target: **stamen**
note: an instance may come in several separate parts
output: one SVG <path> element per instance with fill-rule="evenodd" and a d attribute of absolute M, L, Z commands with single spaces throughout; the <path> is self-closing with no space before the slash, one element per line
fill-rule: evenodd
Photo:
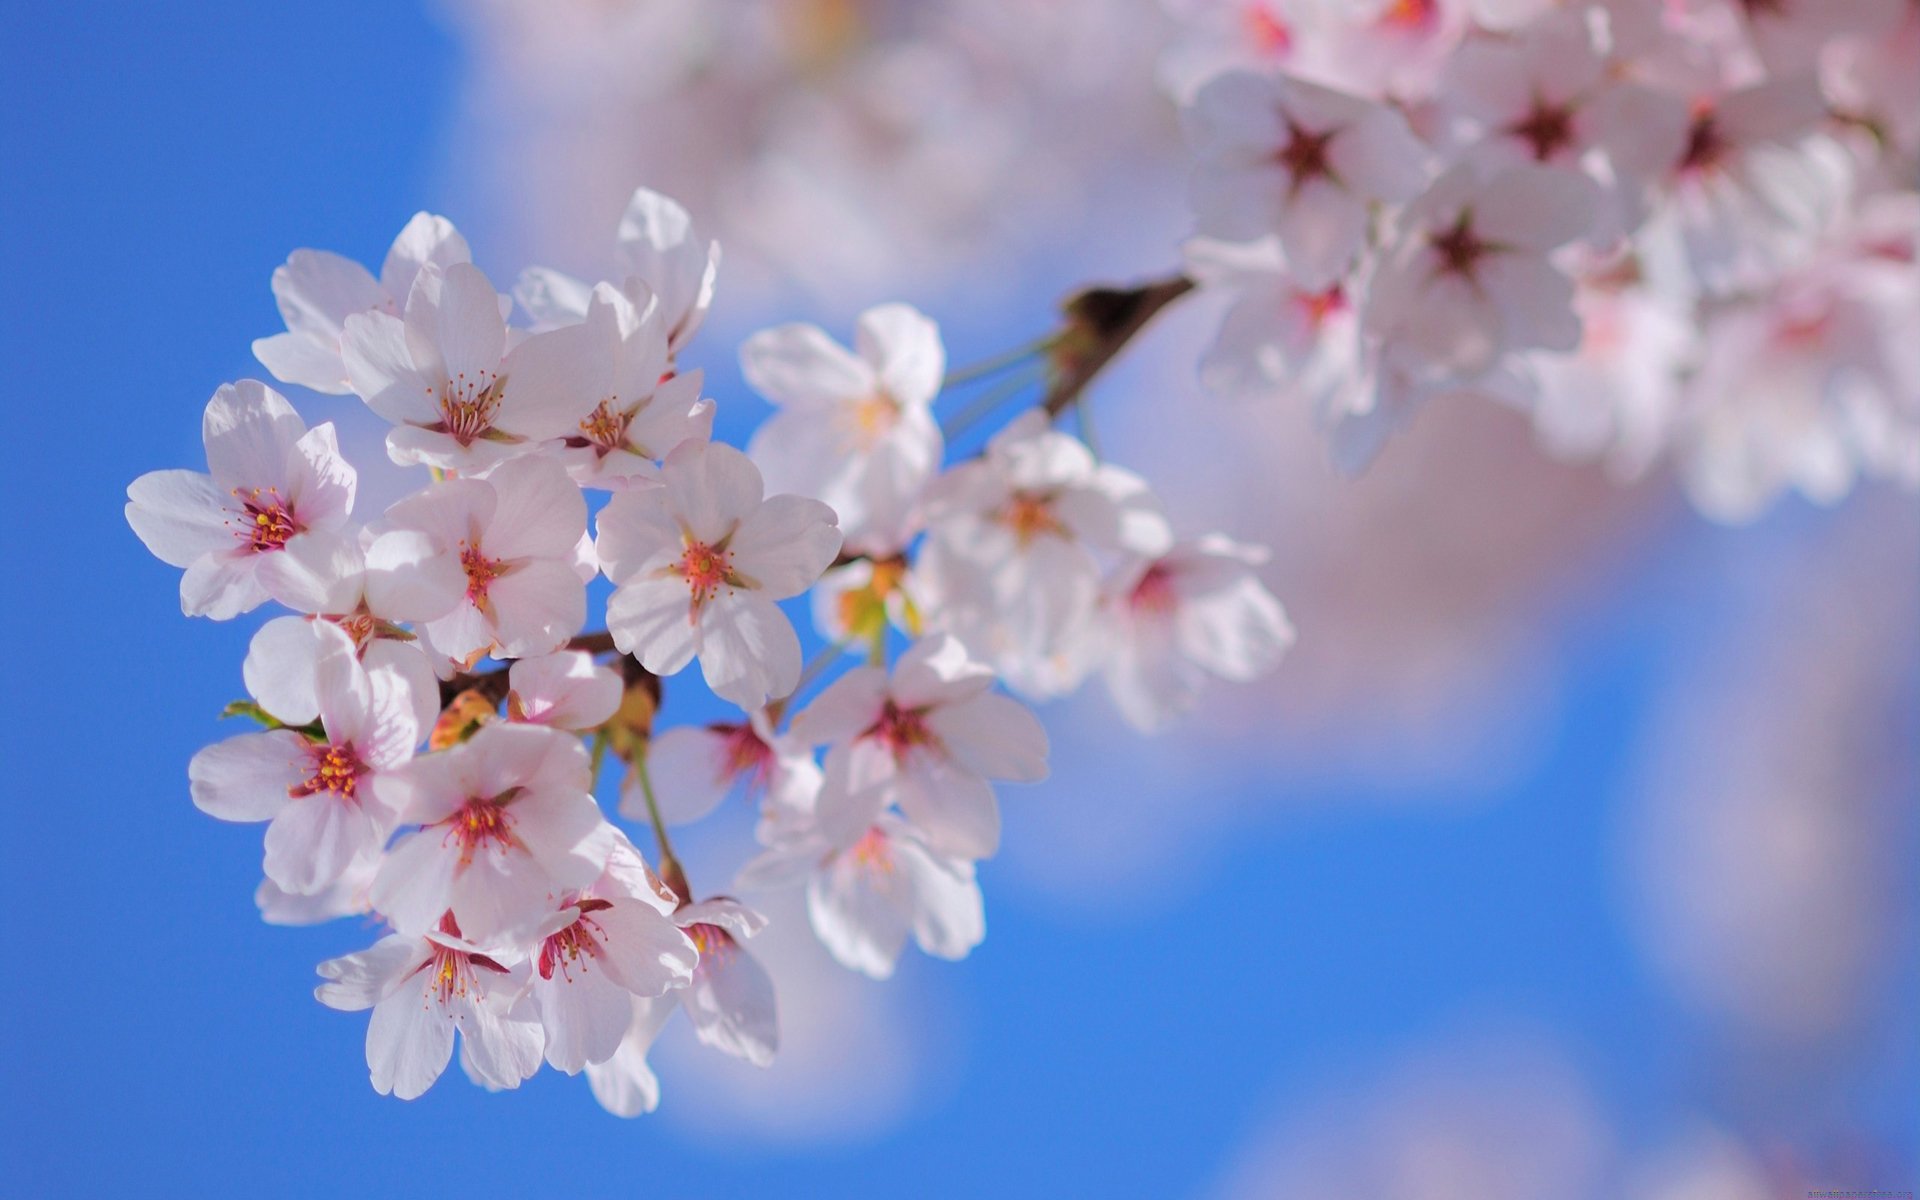
<path fill-rule="evenodd" d="M 350 744 L 329 744 L 324 746 L 316 745 L 310 749 L 311 773 L 308 779 L 289 788 L 289 796 L 296 798 L 324 793 L 343 801 L 357 803 L 357 780 L 367 769 Z"/>
<path fill-rule="evenodd" d="M 1070 534 L 1052 511 L 1053 496 L 1022 491 L 1014 494 L 1000 515 L 1001 522 L 1011 528 L 1023 548 L 1043 534 L 1066 539 Z"/>
<path fill-rule="evenodd" d="M 236 489 L 231 493 L 240 501 L 241 513 L 235 532 L 253 553 L 282 549 L 290 538 L 304 529 L 274 488 Z"/>

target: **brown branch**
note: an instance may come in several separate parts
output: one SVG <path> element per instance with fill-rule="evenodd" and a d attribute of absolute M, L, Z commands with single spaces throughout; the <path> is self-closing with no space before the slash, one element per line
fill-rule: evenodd
<path fill-rule="evenodd" d="M 1175 276 L 1127 288 L 1091 288 L 1072 296 L 1063 307 L 1069 323 L 1053 354 L 1057 372 L 1042 401 L 1042 407 L 1049 417 L 1057 417 L 1077 401 L 1093 380 L 1161 310 L 1194 289 L 1194 281 L 1184 276 Z"/>

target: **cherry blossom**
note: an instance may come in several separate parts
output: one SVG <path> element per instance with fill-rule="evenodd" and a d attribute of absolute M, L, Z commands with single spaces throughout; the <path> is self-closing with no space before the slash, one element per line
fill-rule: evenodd
<path fill-rule="evenodd" d="M 822 943 L 840 964 L 876 979 L 890 978 L 910 934 L 925 953 L 949 960 L 963 959 L 985 936 L 983 903 L 972 862 L 935 853 L 919 830 L 892 814 L 884 814 L 854 838 L 837 842 L 813 830 L 772 847 L 743 868 L 738 883 L 743 888 L 774 888 L 805 881 L 809 922 Z"/>
<path fill-rule="evenodd" d="M 577 739 L 542 726 L 494 723 L 480 728 L 467 742 L 419 758 L 377 779 L 376 792 L 403 824 L 421 827 L 395 841 L 370 893 L 375 908 L 403 931 L 429 930 L 446 910 L 474 937 L 484 941 L 531 928 L 550 916 L 554 899 L 589 886 L 604 870 L 615 837 L 588 792 L 590 770 L 587 752 Z"/>
<path fill-rule="evenodd" d="M 331 422 L 309 430 L 284 397 L 258 381 L 245 380 L 218 388 L 203 412 L 203 436 L 209 473 L 165 469 L 143 475 L 128 488 L 127 520 L 147 548 L 165 563 L 186 569 L 179 586 L 183 614 L 225 620 L 250 610 L 278 591 L 276 568 L 286 549 L 308 538 L 342 529 L 351 513 L 357 480 L 355 470 L 340 455 Z"/>
<path fill-rule="evenodd" d="M 586 616 L 585 583 L 594 571 L 581 557 L 588 513 L 583 497 L 559 465 L 543 457 L 505 461 L 485 479 L 448 479 L 392 505 L 367 553 L 369 599 L 374 609 L 421 620 L 420 633 L 438 653 L 463 664 L 489 653 L 515 658 L 552 652 L 580 630 Z"/>
<path fill-rule="evenodd" d="M 698 656 L 707 685 L 721 697 L 750 710 L 792 691 L 800 678 L 801 658 L 797 634 L 773 602 L 799 594 L 817 579 L 839 550 L 841 540 L 831 508 L 815 500 L 789 495 L 765 497 L 760 473 L 742 452 L 721 444 L 688 442 L 673 450 L 662 467 L 663 487 L 617 494 L 599 514 L 595 546 L 603 569 L 618 586 L 608 604 L 608 627 L 618 648 L 658 675 L 674 675 Z"/>
<path fill-rule="evenodd" d="M 1369 204 L 1407 200 L 1421 190 L 1426 153 L 1398 113 L 1376 103 L 1286 76 L 1240 72 L 1223 75 L 1201 89 L 1182 117 L 1198 161 L 1192 195 L 1202 235 L 1247 242 L 1271 233 L 1279 238 L 1295 278 L 1304 286 L 1321 290 L 1337 282 L 1365 241 Z"/>
<path fill-rule="evenodd" d="M 657 461 L 686 440 L 706 441 L 711 433 L 713 402 L 700 398 L 703 377 L 699 371 L 677 374 L 671 370 L 664 311 L 656 300 L 637 308 L 625 295 L 602 283 L 593 289 L 583 320 L 590 333 L 588 357 L 580 366 L 585 386 L 600 399 L 596 407 L 565 437 L 557 454 L 575 480 L 584 486 L 620 488 L 658 479 Z"/>
<path fill-rule="evenodd" d="M 944 443 L 930 406 L 941 385 L 946 360 L 936 325 L 904 303 L 869 308 L 858 319 L 853 353 L 835 343 L 817 326 L 798 324 L 768 329 L 747 340 L 740 353 L 747 381 L 776 406 L 777 413 L 759 427 L 747 449 L 772 490 L 816 497 L 834 509 L 850 552 L 884 554 L 899 550 L 909 537 L 916 498 L 939 468 Z"/>
<path fill-rule="evenodd" d="M 918 579 L 929 610 L 928 629 L 955 634 L 1021 693 L 1040 699 L 1072 689 L 1093 666 L 1098 648 L 1089 635 L 1101 577 L 1100 554 L 1159 555 L 1171 545 L 1171 533 L 1157 500 L 1138 476 L 1112 465 L 1097 463 L 1083 442 L 1048 428 L 1042 415 L 1035 413 L 1016 419 L 990 441 L 985 456 L 953 467 L 930 487 L 926 500 L 930 534 L 920 553 Z"/>
<path fill-rule="evenodd" d="M 512 663 L 508 673 L 507 711 L 512 720 L 582 733 L 599 727 L 612 717 L 620 705 L 625 684 L 615 671 L 596 664 L 589 653 L 565 650 L 539 656 L 522 658 Z"/>
<path fill-rule="evenodd" d="M 1046 778 L 1047 735 L 1030 711 L 1013 699 L 992 691 L 992 669 L 970 658 L 965 647 L 951 636 L 933 636 L 915 642 L 889 672 L 875 667 L 858 667 L 837 679 L 794 718 L 794 735 L 813 745 L 829 745 L 817 808 L 820 831 L 836 845 L 849 846 L 890 806 L 897 804 L 923 831 L 937 853 L 971 859 L 989 857 L 997 850 L 1000 820 L 989 779 L 1029 782 Z"/>
<path fill-rule="evenodd" d="M 645 768 L 662 820 L 670 826 L 690 824 L 705 817 L 736 789 L 760 810 L 764 828 L 782 827 L 797 816 L 811 813 L 823 776 L 808 747 L 790 734 L 775 733 L 765 710 L 758 710 L 743 722 L 717 722 L 702 726 L 677 726 L 658 733 L 648 745 Z M 639 771 L 634 771 L 624 782 L 620 812 L 637 822 L 649 819 Z"/>
<path fill-rule="evenodd" d="M 415 214 L 391 245 L 377 279 L 359 263 L 330 252 L 307 249 L 296 250 L 272 275 L 272 291 L 286 326 L 286 332 L 255 340 L 252 347 L 256 358 L 280 381 L 335 395 L 352 391 L 341 347 L 347 318 L 368 311 L 399 314 L 422 267 L 431 264 L 440 269 L 471 261 L 468 245 L 449 220 L 423 212 Z"/>
<path fill-rule="evenodd" d="M 699 237 L 686 210 L 673 199 L 643 187 L 634 192 L 619 224 L 615 247 L 616 289 L 637 312 L 656 304 L 658 317 L 667 338 L 670 355 L 678 355 L 699 328 L 711 303 L 720 255 L 719 244 Z M 523 272 L 515 288 L 515 296 L 535 320 L 537 328 L 553 328 L 586 320 L 594 287 L 548 268 L 531 268 Z"/>
<path fill-rule="evenodd" d="M 698 960 L 694 943 L 669 916 L 675 907 L 632 846 L 623 838 L 615 840 L 607 869 L 591 887 L 563 897 L 559 909 L 534 930 L 534 951 L 528 986 L 545 1032 L 545 1058 L 555 1069 L 571 1074 L 612 1059 L 629 1033 L 635 999 L 651 999 L 690 982 Z"/>
<path fill-rule="evenodd" d="M 766 928 L 766 917 L 733 899 L 718 897 L 682 906 L 672 918 L 693 942 L 700 955 L 689 985 L 672 993 L 689 1018 L 700 1042 L 764 1068 L 771 1063 L 779 1044 L 777 1011 L 773 984 L 764 967 L 739 943 Z M 636 1008 L 635 1028 L 643 1021 Z"/>
<path fill-rule="evenodd" d="M 647 1061 L 647 1053 L 666 1021 L 678 1007 L 673 996 L 667 996 L 650 1000 L 629 996 L 631 1017 L 625 1034 L 613 1055 L 603 1063 L 589 1063 L 584 1069 L 595 1097 L 605 1110 L 614 1115 L 631 1118 L 654 1110 L 660 1101 L 659 1081 Z"/>
<path fill-rule="evenodd" d="M 473 1078 L 494 1089 L 513 1089 L 537 1071 L 542 1055 L 542 1028 L 529 1011 L 513 1004 L 523 989 L 526 966 L 508 950 L 484 948 L 463 936 L 459 925 L 449 913 L 423 934 L 394 933 L 367 950 L 321 963 L 319 973 L 326 981 L 314 993 L 323 1004 L 342 1011 L 372 1010 L 365 1051 L 373 1087 L 379 1093 L 413 1100 L 433 1085 L 451 1058 L 455 1029 L 461 1032 L 462 1065 Z"/>
<path fill-rule="evenodd" d="M 912 567 L 905 557 L 857 558 L 832 567 L 824 573 L 811 591 L 813 623 L 817 631 L 831 642 L 844 645 L 848 653 L 871 653 L 877 644 L 883 643 L 889 626 L 915 638 L 923 632 L 923 605 L 914 599 L 915 585 Z"/>
<path fill-rule="evenodd" d="M 349 316 L 344 324 L 343 354 L 352 388 L 378 415 L 395 424 L 387 439 L 388 455 L 398 464 L 424 464 L 471 475 L 576 431 L 602 397 L 587 374 L 593 336 L 583 327 L 563 328 L 509 340 L 498 296 L 484 274 L 468 263 L 455 263 L 443 268 L 430 264 L 421 269 L 408 296 L 403 316 L 376 310 Z"/>
<path fill-rule="evenodd" d="M 209 815 L 232 821 L 267 821 L 264 867 L 268 879 L 287 892 L 306 896 L 334 884 L 355 859 L 379 848 L 393 828 L 394 814 L 375 782 L 411 759 L 422 736 L 405 686 L 386 672 L 368 672 L 344 644 L 320 657 L 313 672 L 323 741 L 288 728 L 240 735 L 199 751 L 188 768 L 194 803 Z"/>

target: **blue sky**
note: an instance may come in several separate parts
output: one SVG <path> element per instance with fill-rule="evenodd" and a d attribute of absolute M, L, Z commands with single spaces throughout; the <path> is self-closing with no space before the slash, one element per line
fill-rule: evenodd
<path fill-rule="evenodd" d="M 1819 535 L 1827 519 L 1796 509 L 1745 535 L 1678 523 L 1638 557 L 1619 593 L 1555 613 L 1547 635 L 1575 678 L 1537 764 L 1474 803 L 1395 810 L 1324 785 L 1308 815 L 1254 822 L 1210 842 L 1192 868 L 1139 882 L 1160 899 L 1110 919 L 1057 908 L 993 863 L 984 868 L 992 933 L 965 964 L 912 963 L 905 985 L 933 994 L 942 1065 L 896 1129 L 816 1149 L 727 1141 L 661 1117 L 621 1123 L 600 1114 L 581 1084 L 545 1073 L 514 1096 L 491 1097 L 453 1075 L 414 1105 L 374 1096 L 359 1058 L 364 1022 L 312 1002 L 313 964 L 367 940 L 350 922 L 318 930 L 270 930 L 253 913 L 259 831 L 207 820 L 186 799 L 186 760 L 223 731 L 213 716 L 240 691 L 239 667 L 253 622 L 188 622 L 177 613 L 176 572 L 148 558 L 121 518 L 125 483 L 150 468 L 201 465 L 197 414 L 218 383 L 254 373 L 247 342 L 276 328 L 267 277 L 291 247 L 323 245 L 374 259 L 408 213 L 431 204 L 461 219 L 459 189 L 436 169 L 459 75 L 455 45 L 414 5 L 100 4 L 10 5 L 0 61 L 8 383 L 7 560 L 16 566 L 0 600 L 9 646 L 4 901 L 17 929 L 7 1008 L 0 1190 L 12 1195 L 437 1194 L 804 1194 L 848 1185 L 940 1195 L 1189 1194 L 1211 1186 L 1243 1138 L 1327 1085 L 1458 1029 L 1517 1022 L 1560 1037 L 1625 1136 L 1652 1138 L 1681 1114 L 1741 1105 L 1697 1086 L 1716 1064 L 1715 1040 L 1663 998 L 1622 929 L 1606 852 L 1627 749 L 1648 720 L 1648 697 L 1688 663 L 1689 649 L 1754 603 L 1699 564 L 1752 564 Z M 1808 1104 L 1897 1146 L 1910 1163 L 1920 1110 L 1914 1043 L 1909 1034 L 1859 1048 L 1817 1076 Z M 1061 762 L 1052 788 L 1093 787 L 1097 769 Z M 1894 1001 L 1911 1004 L 1914 972 L 1902 969 Z M 970 349 L 983 353 L 1022 336 L 1011 329 Z M 1008 840 L 1022 837 L 1023 816 L 1009 804 Z"/>

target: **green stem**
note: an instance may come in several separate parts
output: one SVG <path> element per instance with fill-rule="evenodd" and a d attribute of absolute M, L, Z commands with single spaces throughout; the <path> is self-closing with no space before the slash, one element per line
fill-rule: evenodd
<path fill-rule="evenodd" d="M 661 878 L 675 891 L 683 905 L 692 902 L 691 891 L 683 868 L 673 851 L 666 827 L 659 811 L 655 793 L 647 766 L 646 755 L 643 751 L 633 759 L 632 766 L 640 785 L 659 852 Z"/>
<path fill-rule="evenodd" d="M 988 416 L 1022 390 L 1038 382 L 1045 370 L 1022 370 L 982 393 L 942 423 L 942 436 L 950 441 Z"/>
<path fill-rule="evenodd" d="M 991 375 L 1020 363 L 1027 359 L 1046 352 L 1057 342 L 1059 335 L 1056 331 L 1034 341 L 972 364 L 955 369 L 944 376 L 941 386 L 943 390 Z"/>

